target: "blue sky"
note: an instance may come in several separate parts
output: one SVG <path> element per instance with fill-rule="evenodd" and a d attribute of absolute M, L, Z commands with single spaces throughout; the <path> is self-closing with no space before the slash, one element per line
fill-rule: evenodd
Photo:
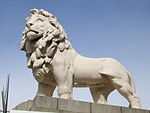
<path fill-rule="evenodd" d="M 19 50 L 22 33 L 25 23 L 25 19 L 29 14 L 29 10 L 35 8 L 40 9 L 44 9 L 54 14 L 58 19 L 64 28 L 67 34 L 70 41 L 75 49 L 82 55 L 90 57 L 111 57 L 116 59 L 122 63 L 128 70 L 132 75 L 136 83 L 137 94 L 141 97 L 142 104 L 144 109 L 150 109 L 149 100 L 150 96 L 150 53 L 150 1 L 148 0 L 81 0 L 1 0 L 0 3 L 0 70 L 0 90 L 1 90 L 6 80 L 6 75 L 10 73 L 11 75 L 11 84 L 9 108 L 12 108 L 18 104 L 30 98 L 31 100 L 35 96 L 37 87 L 37 83 L 34 79 L 32 75 L 31 70 L 26 68 L 26 60 L 25 53 Z M 93 102 L 90 93 L 86 87 L 81 89 L 74 89 L 74 98 L 78 100 Z M 125 106 L 129 106 L 127 102 L 116 90 L 109 97 L 109 104 Z M 56 90 L 54 96 L 57 97 Z"/>

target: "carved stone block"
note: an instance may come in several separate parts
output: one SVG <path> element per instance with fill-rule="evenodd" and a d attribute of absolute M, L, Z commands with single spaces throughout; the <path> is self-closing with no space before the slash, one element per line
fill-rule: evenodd
<path fill-rule="evenodd" d="M 57 111 L 57 106 L 58 102 L 57 104 L 57 98 L 46 97 L 45 95 L 45 97 L 41 96 L 36 96 L 34 100 L 33 101 L 33 108 L 32 106 L 31 110 L 36 111 L 46 111 L 44 112 L 49 111 Z"/>
<path fill-rule="evenodd" d="M 90 103 L 77 101 L 73 100 L 58 99 L 58 110 L 62 110 L 75 112 L 82 113 L 80 112 L 86 113 L 90 113 Z"/>
<path fill-rule="evenodd" d="M 123 113 L 121 111 L 121 107 L 112 106 L 108 105 L 96 104 L 92 104 L 92 113 Z"/>
<path fill-rule="evenodd" d="M 149 113 L 149 111 L 148 110 L 138 109 L 128 108 L 122 107 L 122 113 Z"/>

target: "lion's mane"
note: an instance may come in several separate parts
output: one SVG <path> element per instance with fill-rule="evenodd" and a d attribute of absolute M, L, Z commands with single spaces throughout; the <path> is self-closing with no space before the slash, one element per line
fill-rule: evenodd
<path fill-rule="evenodd" d="M 47 12 L 42 9 L 38 10 L 39 9 L 34 9 L 30 10 L 31 17 L 27 17 L 27 19 L 31 18 L 34 15 L 41 15 L 47 18 L 48 18 L 49 22 L 55 29 L 53 32 L 50 32 L 49 30 L 43 34 L 43 35 L 40 39 L 33 41 L 28 40 L 26 35 L 26 31 L 23 32 L 23 34 L 21 44 L 21 48 L 19 49 L 26 51 L 26 55 L 28 59 L 27 58 L 27 63 L 28 67 L 32 69 L 35 76 L 44 76 L 51 77 L 52 70 L 51 65 L 53 62 L 53 57 L 56 51 L 58 51 L 62 52 L 66 49 L 71 49 L 71 45 L 69 41 L 67 40 L 67 36 L 64 30 L 57 20 L 55 16 L 52 14 Z"/>

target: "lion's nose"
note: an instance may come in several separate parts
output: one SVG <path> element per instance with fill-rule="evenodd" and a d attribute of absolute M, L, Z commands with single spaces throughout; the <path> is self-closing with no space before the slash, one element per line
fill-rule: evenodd
<path fill-rule="evenodd" d="M 27 22 L 26 25 L 29 29 L 33 24 L 32 22 Z"/>

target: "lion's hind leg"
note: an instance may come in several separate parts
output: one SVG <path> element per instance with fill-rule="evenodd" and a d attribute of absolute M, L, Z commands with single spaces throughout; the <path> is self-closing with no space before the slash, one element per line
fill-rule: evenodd
<path fill-rule="evenodd" d="M 119 93 L 127 99 L 129 103 L 129 106 L 133 108 L 141 108 L 140 101 L 139 97 L 136 95 L 135 90 L 136 89 L 133 89 L 129 82 L 121 79 L 122 78 L 113 78 L 112 81 L 113 86 L 117 89 Z"/>
<path fill-rule="evenodd" d="M 111 92 L 115 89 L 114 88 L 109 86 L 110 87 L 92 87 L 90 88 L 91 94 L 95 103 L 102 104 L 107 104 L 107 98 L 110 93 Z"/>

